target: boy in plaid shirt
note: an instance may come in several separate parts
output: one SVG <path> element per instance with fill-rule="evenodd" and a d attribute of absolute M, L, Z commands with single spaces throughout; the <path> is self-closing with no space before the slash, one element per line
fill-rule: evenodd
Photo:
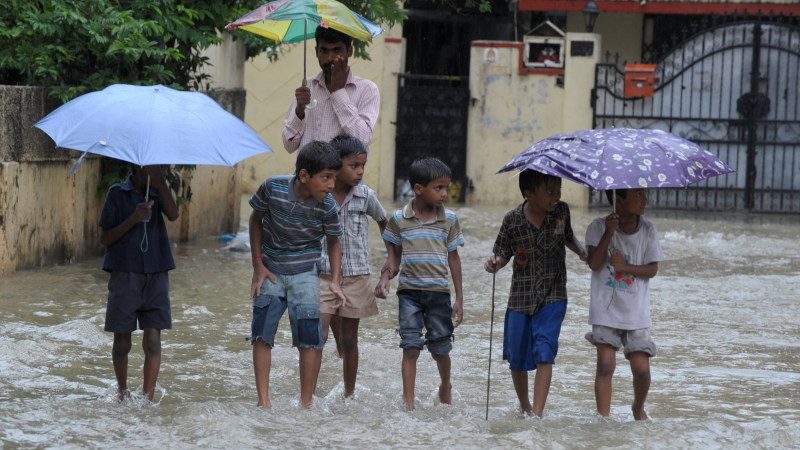
<path fill-rule="evenodd" d="M 569 206 L 560 200 L 562 179 L 531 170 L 524 170 L 519 177 L 519 186 L 525 201 L 505 216 L 494 246 L 493 255 L 486 260 L 484 267 L 487 272 L 493 273 L 503 267 L 513 258 L 514 262 L 511 287 L 504 327 L 503 358 L 509 362 L 514 387 L 523 412 L 541 418 L 549 390 L 552 370 L 558 348 L 558 340 L 567 305 L 565 248 L 569 248 L 585 261 L 585 253 L 575 239 L 571 226 Z M 536 369 L 533 402 L 528 398 L 528 372 Z"/>

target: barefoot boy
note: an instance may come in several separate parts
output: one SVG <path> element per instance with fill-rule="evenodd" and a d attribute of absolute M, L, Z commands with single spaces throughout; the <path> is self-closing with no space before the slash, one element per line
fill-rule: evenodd
<path fill-rule="evenodd" d="M 362 183 L 367 157 L 367 149 L 361 141 L 349 135 L 340 135 L 331 140 L 331 145 L 341 158 L 342 166 L 337 174 L 333 196 L 340 208 L 339 213 L 340 222 L 345 231 L 341 238 L 342 256 L 342 289 L 346 294 L 349 305 L 339 306 L 339 301 L 330 290 L 331 272 L 327 246 L 323 244 L 322 258 L 320 311 L 322 315 L 323 340 L 327 342 L 329 324 L 334 331 L 337 347 L 342 358 L 344 390 L 344 397 L 351 397 L 354 392 L 359 361 L 358 342 L 359 319 L 376 315 L 378 311 L 376 300 L 370 281 L 370 264 L 368 246 L 369 218 L 375 219 L 382 233 L 386 223 L 386 213 L 373 190 Z"/>
<path fill-rule="evenodd" d="M 253 312 L 251 341 L 253 345 L 253 361 L 259 407 L 270 408 L 269 383 L 271 364 L 271 351 L 279 321 L 288 307 L 293 346 L 299 348 L 300 406 L 305 409 L 311 405 L 320 367 L 323 344 L 319 315 L 320 282 L 318 276 L 318 266 L 322 238 L 326 236 L 332 270 L 330 288 L 341 305 L 346 300 L 341 290 L 341 250 L 338 237 L 343 233 L 338 216 L 338 207 L 331 194 L 334 186 L 335 176 L 341 165 L 338 153 L 327 143 L 313 141 L 300 149 L 297 157 L 295 175 L 275 176 L 266 179 L 251 199 L 250 204 L 254 210 L 250 217 L 249 228 L 253 268 L 251 295 L 253 299 Z"/>
<path fill-rule="evenodd" d="M 525 201 L 505 216 L 494 246 L 493 255 L 486 260 L 484 269 L 492 274 L 506 265 L 513 258 L 512 284 L 504 324 L 503 358 L 508 361 L 516 393 L 523 413 L 541 417 L 549 391 L 553 366 L 558 349 L 558 340 L 567 305 L 565 246 L 584 259 L 583 251 L 576 243 L 571 226 L 569 206 L 561 200 L 561 179 L 531 170 L 524 170 L 519 176 L 519 187 Z M 529 398 L 528 373 L 536 369 L 532 404 Z"/>
<path fill-rule="evenodd" d="M 616 194 L 616 212 L 594 220 L 586 230 L 586 243 L 589 255 L 587 263 L 592 270 L 589 322 L 593 330 L 586 334 L 586 339 L 597 347 L 597 365 L 595 383 L 595 393 L 598 414 L 609 417 L 612 391 L 612 379 L 616 364 L 616 351 L 622 346 L 625 357 L 629 360 L 633 378 L 634 397 L 632 410 L 635 420 L 643 420 L 648 418 L 644 408 L 644 403 L 649 390 L 650 376 L 649 358 L 656 355 L 656 348 L 650 334 L 651 321 L 650 317 L 649 280 L 657 274 L 659 261 L 664 260 L 654 224 L 642 216 L 647 203 L 647 189 L 631 189 L 627 190 L 606 191 L 609 202 L 613 204 L 612 195 Z"/>
<path fill-rule="evenodd" d="M 178 219 L 178 208 L 166 181 L 168 166 L 160 165 L 140 167 L 133 164 L 131 176 L 124 182 L 114 184 L 109 188 L 99 221 L 101 229 L 100 242 L 106 249 L 102 269 L 110 273 L 108 300 L 105 322 L 105 331 L 114 332 L 112 357 L 120 401 L 130 396 L 127 385 L 128 355 L 131 349 L 132 332 L 138 327 L 143 330 L 142 346 L 145 356 L 143 370 L 143 394 L 152 401 L 161 363 L 161 330 L 171 328 L 171 319 L 168 271 L 175 268 L 163 215 L 171 221 Z M 151 190 L 147 194 L 148 176 L 150 180 Z"/>
<path fill-rule="evenodd" d="M 412 162 L 408 179 L 414 190 L 415 196 L 403 209 L 397 211 L 390 217 L 383 236 L 388 250 L 387 262 L 375 291 L 378 298 L 387 298 L 390 279 L 400 272 L 397 294 L 399 301 L 399 331 L 401 336 L 403 393 L 406 410 L 413 410 L 417 359 L 425 345 L 436 362 L 440 377 L 439 398 L 442 403 L 451 404 L 450 356 L 454 326 L 458 326 L 463 319 L 463 303 L 461 263 L 457 248 L 465 243 L 456 214 L 444 208 L 451 177 L 450 168 L 437 158 L 425 158 Z M 451 306 L 448 268 L 453 280 L 456 298 Z M 422 333 L 423 327 L 427 330 L 423 340 Z"/>

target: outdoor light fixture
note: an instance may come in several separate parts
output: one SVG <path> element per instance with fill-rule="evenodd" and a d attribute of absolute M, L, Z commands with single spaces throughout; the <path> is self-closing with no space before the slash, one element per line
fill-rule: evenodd
<path fill-rule="evenodd" d="M 599 14 L 599 9 L 597 5 L 594 0 L 588 0 L 582 12 L 584 19 L 586 30 L 586 32 L 592 33 L 597 18 Z"/>

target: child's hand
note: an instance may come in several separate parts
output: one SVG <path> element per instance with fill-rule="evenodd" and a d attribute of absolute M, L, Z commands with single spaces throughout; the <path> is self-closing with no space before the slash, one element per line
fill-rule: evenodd
<path fill-rule="evenodd" d="M 452 306 L 453 311 L 452 315 L 454 327 L 458 327 L 461 323 L 463 319 L 463 298 L 456 298 L 456 300 Z"/>
<path fill-rule="evenodd" d="M 343 292 L 341 285 L 341 279 L 338 283 L 334 280 L 330 285 L 330 289 L 332 293 L 336 296 L 339 301 L 335 306 L 335 308 L 341 308 L 339 307 L 350 305 L 348 300 Z"/>
<path fill-rule="evenodd" d="M 488 257 L 484 264 L 484 269 L 490 273 L 494 273 L 502 267 L 499 263 L 499 258 L 495 255 L 491 255 L 493 256 Z"/>
<path fill-rule="evenodd" d="M 389 292 L 389 280 L 382 276 L 380 281 L 376 286 L 374 291 L 374 295 L 378 298 L 383 299 L 387 299 Z"/>
<path fill-rule="evenodd" d="M 261 287 L 265 279 L 269 279 L 272 283 L 276 283 L 277 279 L 273 273 L 260 261 L 254 261 L 253 268 L 253 275 L 251 285 L 251 298 L 254 298 L 260 294 Z"/>
<path fill-rule="evenodd" d="M 153 199 L 148 201 L 140 203 L 138 204 L 133 214 L 133 216 L 136 222 L 149 221 L 152 215 L 152 207 L 154 203 Z"/>

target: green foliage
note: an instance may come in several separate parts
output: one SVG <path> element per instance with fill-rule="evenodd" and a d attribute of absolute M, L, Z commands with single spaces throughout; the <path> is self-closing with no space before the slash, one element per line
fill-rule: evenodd
<path fill-rule="evenodd" d="M 53 95 L 65 101 L 84 93 L 101 89 L 113 83 L 142 84 L 161 84 L 180 89 L 207 89 L 211 80 L 200 70 L 208 61 L 201 51 L 221 41 L 219 34 L 227 24 L 262 4 L 261 0 L 6 0 L 0 11 L 0 84 L 49 86 Z M 387 28 L 406 19 L 401 0 L 341 0 L 350 8 Z M 280 45 L 255 35 L 241 31 L 234 31 L 233 36 L 244 41 L 248 58 L 264 53 L 274 61 L 280 54 Z M 488 12 L 491 8 L 491 0 L 430 0 L 441 7 Z M 356 43 L 355 57 L 368 58 L 365 43 Z"/>
<path fill-rule="evenodd" d="M 83 93 L 100 89 L 114 83 L 145 84 L 162 84 L 181 89 L 205 87 L 209 79 L 199 69 L 208 62 L 200 51 L 220 42 L 218 33 L 231 18 L 244 13 L 259 5 L 259 0 L 220 1 L 208 0 L 80 0 L 7 0 L 0 12 L 0 84 L 40 85 L 50 87 L 53 95 L 65 101 Z M 262 51 L 269 46 L 268 42 L 255 43 Z"/>

